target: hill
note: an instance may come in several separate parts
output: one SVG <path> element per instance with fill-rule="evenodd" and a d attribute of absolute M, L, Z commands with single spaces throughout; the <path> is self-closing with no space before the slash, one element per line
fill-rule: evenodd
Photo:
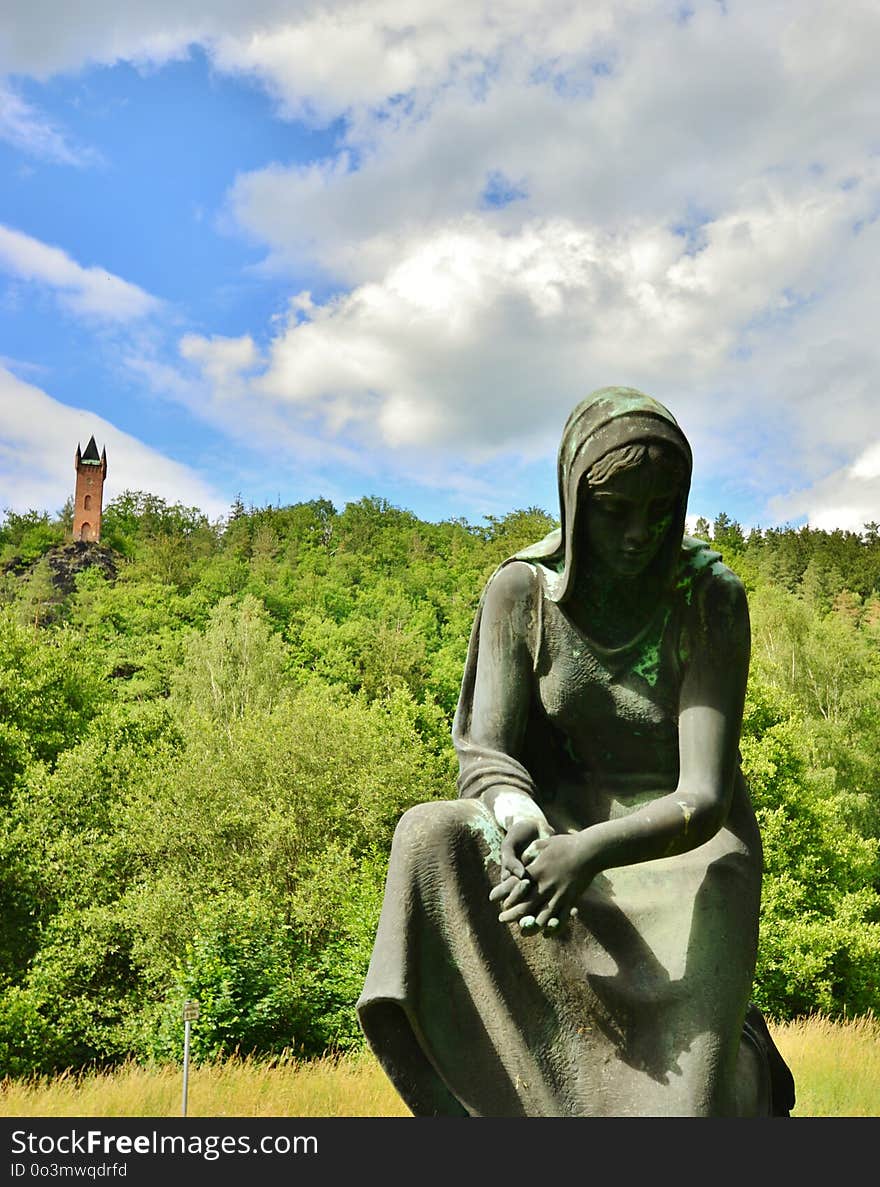
<path fill-rule="evenodd" d="M 500 560 L 546 534 L 554 520 L 536 507 L 474 525 L 463 520 L 429 523 L 381 499 L 365 498 L 338 510 L 327 500 L 267 508 L 234 507 L 222 523 L 144 492 L 127 492 L 105 510 L 101 545 L 70 545 L 63 516 L 7 515 L 0 538 L 0 808 L 4 817 L 0 871 L 0 1071 L 13 1074 L 180 1057 L 180 1003 L 192 996 L 202 1004 L 194 1056 L 348 1049 L 361 1043 L 353 1009 L 369 957 L 394 824 L 410 803 L 454 796 L 457 767 L 449 736 L 470 628 L 484 582 Z M 747 584 L 754 647 L 741 753 L 763 832 L 766 867 L 756 999 L 771 1017 L 788 1018 L 818 1010 L 834 1016 L 880 1009 L 880 819 L 876 758 L 880 748 L 880 544 L 870 524 L 863 535 L 788 529 L 747 534 L 722 515 L 705 532 Z"/>

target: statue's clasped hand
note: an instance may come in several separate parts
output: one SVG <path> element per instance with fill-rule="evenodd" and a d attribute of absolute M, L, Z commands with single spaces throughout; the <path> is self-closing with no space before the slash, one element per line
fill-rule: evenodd
<path fill-rule="evenodd" d="M 598 871 L 585 833 L 559 834 L 548 837 L 536 836 L 537 829 L 529 822 L 514 824 L 508 832 L 502 846 L 500 879 L 489 895 L 489 900 L 500 905 L 499 921 L 505 923 L 517 923 L 523 932 L 529 934 L 541 931 L 553 934 L 569 917 L 577 914 L 576 900 Z"/>

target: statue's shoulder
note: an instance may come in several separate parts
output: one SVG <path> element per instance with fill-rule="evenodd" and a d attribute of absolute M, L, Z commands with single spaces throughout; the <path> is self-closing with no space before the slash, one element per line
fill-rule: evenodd
<path fill-rule="evenodd" d="M 513 611 L 530 608 L 539 594 L 537 573 L 534 566 L 527 561 L 516 558 L 511 558 L 496 569 L 486 586 L 485 599 L 497 611 Z"/>
<path fill-rule="evenodd" d="M 736 574 L 723 562 L 722 554 L 705 541 L 685 535 L 683 538 L 677 576 L 677 584 L 685 593 L 699 586 L 718 583 L 735 585 L 742 584 Z"/>
<path fill-rule="evenodd" d="M 721 554 L 704 541 L 685 536 L 683 544 L 677 584 L 686 604 L 704 627 L 713 630 L 730 630 L 748 621 L 748 608 L 746 592 L 742 580 L 723 560 Z"/>
<path fill-rule="evenodd" d="M 495 655 L 519 653 L 520 646 L 524 645 L 532 656 L 537 642 L 541 593 L 535 568 L 525 561 L 512 558 L 497 568 L 486 585 L 476 621 L 481 635 L 495 639 L 501 649 Z"/>

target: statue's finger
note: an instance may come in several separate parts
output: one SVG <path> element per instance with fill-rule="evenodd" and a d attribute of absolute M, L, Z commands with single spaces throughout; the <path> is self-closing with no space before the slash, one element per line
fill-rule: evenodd
<path fill-rule="evenodd" d="M 552 921 L 553 927 L 549 930 L 554 930 L 558 928 L 560 923 L 560 918 L 562 914 L 560 907 L 560 895 L 555 895 L 548 903 L 537 915 L 536 919 L 539 927 L 544 928 L 549 927 Z"/>
<path fill-rule="evenodd" d="M 501 869 L 515 877 L 520 878 L 524 875 L 526 870 L 523 864 L 512 849 L 501 849 Z"/>
<path fill-rule="evenodd" d="M 518 888 L 501 903 L 501 910 L 506 911 L 514 909 L 515 907 L 530 903 L 532 898 L 533 889 L 527 883 L 525 887 Z"/>
<path fill-rule="evenodd" d="M 547 839 L 536 839 L 529 844 L 522 853 L 522 862 L 527 865 L 535 859 L 541 852 L 545 848 L 547 843 Z"/>
<path fill-rule="evenodd" d="M 493 902 L 505 899 L 520 883 L 520 878 L 511 875 L 504 878 L 490 891 L 489 900 Z"/>
<path fill-rule="evenodd" d="M 500 910 L 505 911 L 510 910 L 528 900 L 531 892 L 529 885 L 525 884 L 524 886 L 517 886 L 505 897 L 494 900 L 500 903 Z"/>
<path fill-rule="evenodd" d="M 535 889 L 534 885 L 529 878 L 523 878 L 518 881 L 511 891 L 509 898 L 511 906 L 520 901 L 532 895 Z"/>
<path fill-rule="evenodd" d="M 519 922 L 523 918 L 527 916 L 534 916 L 539 907 L 528 899 L 501 911 L 499 915 L 499 921 L 505 923 Z"/>

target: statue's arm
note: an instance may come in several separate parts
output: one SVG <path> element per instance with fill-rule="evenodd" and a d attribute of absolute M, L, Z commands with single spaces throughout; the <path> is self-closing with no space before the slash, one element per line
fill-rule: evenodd
<path fill-rule="evenodd" d="M 543 927 L 551 919 L 565 917 L 579 894 L 601 870 L 684 853 L 708 841 L 727 818 L 733 791 L 749 661 L 750 633 L 747 603 L 741 582 L 728 570 L 712 571 L 696 590 L 686 630 L 687 657 L 680 696 L 679 732 L 680 774 L 676 790 L 646 804 L 629 815 L 593 825 L 580 832 L 537 841 L 524 855 L 527 871 L 535 886 L 532 894 L 501 913 L 502 921 L 514 922 L 528 915 Z"/>
<path fill-rule="evenodd" d="M 586 830 L 599 869 L 681 854 L 699 846 L 714 836 L 727 818 L 734 786 L 750 654 L 750 629 L 746 594 L 740 581 L 730 570 L 720 567 L 697 587 L 685 630 L 686 661 L 679 702 L 679 779 L 675 791 L 648 804 L 631 814 Z"/>
<path fill-rule="evenodd" d="M 470 740 L 482 750 L 519 760 L 529 711 L 533 674 L 532 646 L 535 636 L 537 616 L 537 577 L 531 565 L 516 560 L 500 570 L 487 589 L 481 616 L 478 655 L 471 712 Z M 529 828 L 529 840 L 552 835 L 552 830 L 540 808 L 521 782 L 507 784 L 502 777 L 482 792 L 481 797 L 506 834 L 516 827 L 523 833 Z"/>
<path fill-rule="evenodd" d="M 679 719 L 680 774 L 675 799 L 685 802 L 693 813 L 691 826 L 700 830 L 692 844 L 682 844 L 681 852 L 709 840 L 724 823 L 729 812 L 739 760 L 739 748 L 750 657 L 751 634 L 747 600 L 743 584 L 733 572 L 720 564 L 701 588 L 697 588 L 685 639 L 688 650 L 680 696 Z"/>

